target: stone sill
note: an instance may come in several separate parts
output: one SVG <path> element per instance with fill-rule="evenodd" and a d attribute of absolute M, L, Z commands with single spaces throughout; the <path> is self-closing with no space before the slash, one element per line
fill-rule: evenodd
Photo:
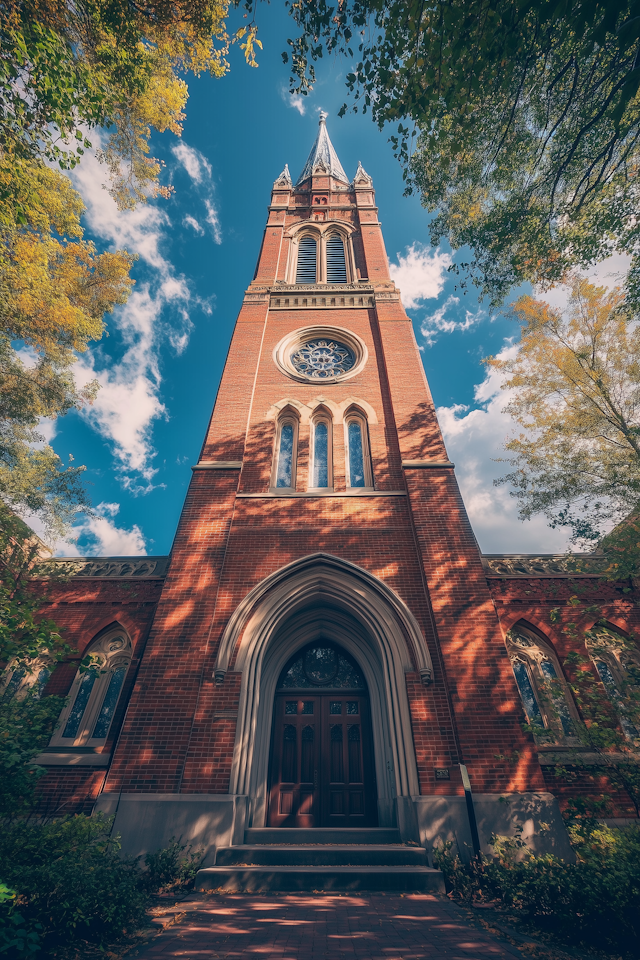
<path fill-rule="evenodd" d="M 325 492 L 309 491 L 300 492 L 292 491 L 281 492 L 243 493 L 237 493 L 236 498 L 280 499 L 295 498 L 331 498 L 354 497 L 373 497 L 396 496 L 407 496 L 406 491 L 382 491 L 365 488 L 358 488 L 357 490 L 340 492 L 330 491 Z"/>
<path fill-rule="evenodd" d="M 80 752 L 58 752 L 52 751 L 42 753 L 35 758 L 35 763 L 42 766 L 86 766 L 101 767 L 108 766 L 111 758 L 111 753 Z"/>

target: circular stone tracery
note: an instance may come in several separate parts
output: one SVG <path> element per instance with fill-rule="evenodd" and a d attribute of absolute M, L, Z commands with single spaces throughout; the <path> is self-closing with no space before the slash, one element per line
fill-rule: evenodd
<path fill-rule="evenodd" d="M 295 370 L 300 374 L 312 380 L 324 380 L 345 374 L 354 367 L 356 359 L 354 353 L 345 345 L 336 340 L 323 338 L 307 341 L 291 354 L 291 362 Z"/>
<path fill-rule="evenodd" d="M 362 339 L 346 328 L 319 325 L 302 328 L 291 332 L 278 343 L 273 352 L 274 362 L 285 375 L 300 382 L 334 383 L 354 377 L 362 370 L 368 360 L 368 353 L 366 345 Z"/>

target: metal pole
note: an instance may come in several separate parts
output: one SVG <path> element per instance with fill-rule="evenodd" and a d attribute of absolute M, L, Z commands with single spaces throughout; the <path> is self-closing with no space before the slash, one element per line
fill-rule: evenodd
<path fill-rule="evenodd" d="M 459 765 L 464 789 L 471 836 L 474 852 L 474 856 L 478 857 L 480 853 L 480 844 L 476 818 L 470 781 L 466 765 L 461 763 Z"/>

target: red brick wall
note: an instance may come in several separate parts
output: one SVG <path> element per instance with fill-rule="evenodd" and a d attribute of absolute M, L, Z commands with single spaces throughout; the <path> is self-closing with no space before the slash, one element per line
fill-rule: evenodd
<path fill-rule="evenodd" d="M 489 577 L 488 584 L 504 635 L 516 624 L 531 628 L 543 637 L 557 657 L 566 679 L 572 680 L 564 664 L 571 651 L 587 656 L 583 635 L 597 622 L 603 620 L 624 635 L 637 637 L 640 632 L 640 613 L 637 602 L 637 591 L 631 589 L 628 583 L 615 583 L 595 578 L 563 578 Z M 557 795 L 562 802 L 569 798 L 589 794 L 610 796 L 614 805 L 612 813 L 618 816 L 635 816 L 635 810 L 624 792 L 613 793 L 609 784 L 586 773 L 580 775 L 574 770 L 574 782 L 556 778 L 553 766 L 545 765 L 542 770 L 547 789 Z"/>
<path fill-rule="evenodd" d="M 62 583 L 52 583 L 45 586 L 47 598 L 41 612 L 57 624 L 63 637 L 77 651 L 56 667 L 45 689 L 45 695 L 67 696 L 86 648 L 95 637 L 113 624 L 120 624 L 131 637 L 133 656 L 108 738 L 101 752 L 111 753 L 115 745 L 144 650 L 149 629 L 162 588 L 161 580 L 107 580 L 81 578 Z M 104 781 L 107 768 L 52 766 L 39 782 L 40 806 L 48 815 L 57 812 L 89 812 Z"/>
<path fill-rule="evenodd" d="M 292 560 L 323 550 L 359 564 L 388 584 L 409 606 L 422 628 L 435 665 L 435 682 L 427 689 L 415 673 L 407 676 L 422 793 L 459 791 L 458 783 L 434 782 L 434 768 L 466 759 L 477 790 L 494 791 L 543 786 L 538 765 L 531 763 L 515 776 L 509 765 L 494 758 L 506 748 L 529 749 L 520 729 L 517 696 L 477 550 L 451 471 L 402 471 L 401 459 L 447 459 L 410 323 L 391 284 L 376 208 L 356 208 L 354 193 L 340 192 L 328 202 L 328 214 L 358 226 L 355 245 L 358 268 L 387 298 L 374 309 L 268 311 L 266 286 L 284 275 L 283 228 L 304 219 L 313 205 L 271 211 L 251 295 L 263 300 L 246 302 L 240 313 L 201 460 L 243 460 L 243 471 L 195 471 L 175 540 L 171 566 L 108 781 L 107 790 L 224 792 L 228 787 L 235 728 L 232 713 L 237 706 L 240 679 L 230 673 L 221 688 L 214 687 L 212 676 L 220 635 L 239 602 L 260 580 Z M 306 403 L 320 397 L 340 403 L 351 396 L 372 406 L 378 422 L 369 425 L 376 489 L 403 493 L 390 497 L 236 498 L 234 493 L 268 493 L 272 465 L 274 422 L 266 417 L 271 406 L 289 398 Z M 343 325 L 365 340 L 370 360 L 358 376 L 339 384 L 299 384 L 284 375 L 273 362 L 273 349 L 292 329 L 313 324 Z M 336 492 L 346 490 L 342 425 L 334 425 L 334 480 Z M 308 476 L 308 427 L 301 426 L 297 488 L 304 491 Z M 329 188 L 327 177 L 314 179 L 313 191 Z M 350 211 L 332 209 L 332 201 L 352 203 Z M 445 672 L 454 682 L 453 697 L 447 686 Z"/>
<path fill-rule="evenodd" d="M 493 793 L 546 789 L 534 745 L 522 732 L 520 703 L 501 630 L 507 608 L 520 611 L 519 587 L 489 585 L 451 467 L 414 468 L 402 461 L 447 461 L 447 456 L 411 326 L 391 281 L 376 207 L 366 206 L 366 191 L 330 193 L 328 177 L 314 177 L 311 192 L 291 192 L 288 208 L 271 209 L 254 281 L 240 313 L 200 461 L 242 461 L 242 469 L 195 469 L 177 530 L 170 569 L 160 598 L 105 787 L 106 791 L 187 792 L 223 793 L 228 791 L 241 677 L 231 669 L 219 688 L 212 678 L 221 633 L 242 598 L 265 577 L 295 559 L 323 550 L 356 563 L 386 583 L 410 608 L 422 630 L 434 664 L 434 683 L 425 688 L 416 672 L 406 674 L 421 793 L 461 793 L 459 778 L 435 782 L 434 768 L 466 762 L 475 791 Z M 368 424 L 376 489 L 388 496 L 271 497 L 269 493 L 275 425 L 268 415 L 273 406 L 291 398 L 306 404 L 320 397 L 339 404 L 351 397 L 373 408 L 377 422 Z M 320 189 L 328 195 L 327 216 L 350 222 L 356 229 L 353 240 L 358 270 L 376 287 L 375 309 L 269 310 L 269 286 L 285 276 L 288 228 L 314 212 L 313 195 Z M 337 384 L 299 384 L 283 374 L 273 361 L 273 349 L 287 333 L 312 324 L 344 326 L 363 339 L 370 360 L 357 376 Z M 75 613 L 76 632 L 84 636 L 90 620 L 116 615 L 95 605 L 113 603 L 109 585 Z M 334 423 L 334 482 L 336 494 L 346 491 L 343 425 Z M 304 492 L 308 479 L 309 427 L 301 424 L 297 489 Z M 74 781 L 74 796 L 85 787 Z"/>

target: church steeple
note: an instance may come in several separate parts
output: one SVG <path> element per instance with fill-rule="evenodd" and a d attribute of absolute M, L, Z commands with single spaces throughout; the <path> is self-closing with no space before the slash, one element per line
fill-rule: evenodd
<path fill-rule="evenodd" d="M 318 134 L 302 172 L 296 184 L 297 187 L 317 172 L 328 174 L 334 178 L 348 184 L 349 181 L 344 171 L 329 137 L 326 127 L 326 113 L 321 112 L 320 117 Z"/>

